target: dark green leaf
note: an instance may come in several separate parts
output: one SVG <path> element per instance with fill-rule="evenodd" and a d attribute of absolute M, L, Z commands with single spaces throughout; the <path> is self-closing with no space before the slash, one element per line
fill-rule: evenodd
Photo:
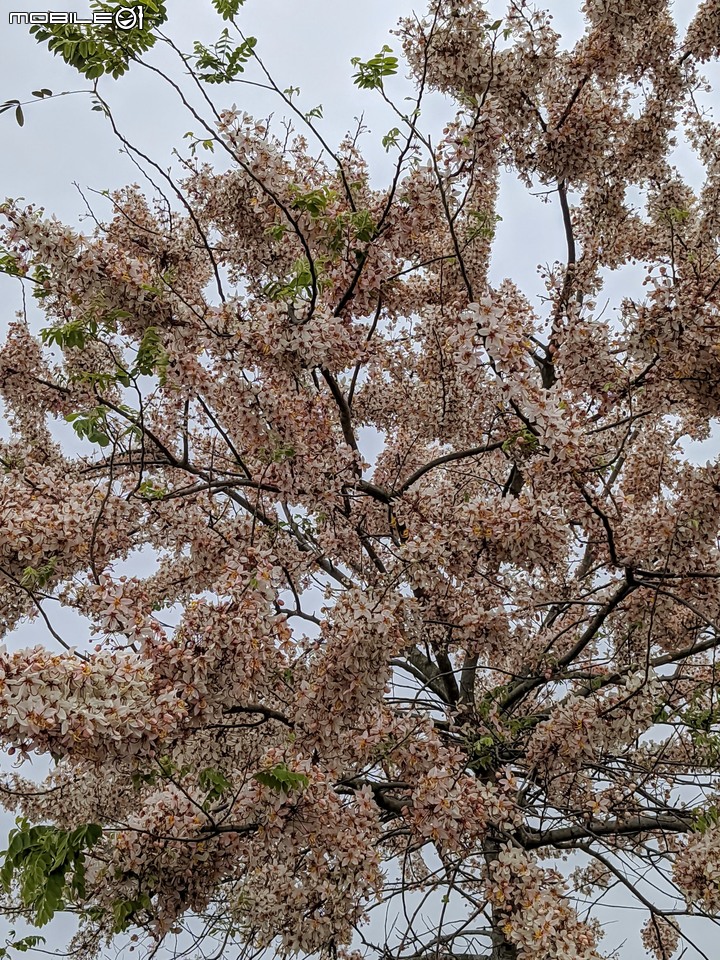
<path fill-rule="evenodd" d="M 217 11 L 224 19 L 229 20 L 236 16 L 240 7 L 244 2 L 244 0 L 212 0 L 214 6 Z"/>

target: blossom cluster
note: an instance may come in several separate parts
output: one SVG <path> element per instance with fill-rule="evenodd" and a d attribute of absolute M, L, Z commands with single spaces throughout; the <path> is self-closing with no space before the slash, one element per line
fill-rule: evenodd
<path fill-rule="evenodd" d="M 103 837 L 86 855 L 86 884 L 71 906 L 85 917 L 76 947 L 89 958 L 116 929 L 136 929 L 156 944 L 193 914 L 213 916 L 223 937 L 259 950 L 349 957 L 371 909 L 392 909 L 395 895 L 462 902 L 468 923 L 422 930 L 416 917 L 375 947 L 381 956 L 467 955 L 486 934 L 492 949 L 521 960 L 600 960 L 600 931 L 572 899 L 594 900 L 618 876 L 672 875 L 688 910 L 720 910 L 720 832 L 717 825 L 720 466 L 688 462 L 681 442 L 708 440 L 720 411 L 719 131 L 698 106 L 703 64 L 719 55 L 719 4 L 704 0 L 682 37 L 666 0 L 585 0 L 585 33 L 567 50 L 548 13 L 516 0 L 496 23 L 481 0 L 438 0 L 427 14 L 402 21 L 397 30 L 419 97 L 413 113 L 403 106 L 384 144 L 398 162 L 389 184 L 379 187 L 364 156 L 363 125 L 332 149 L 308 114 L 303 134 L 227 105 L 206 122 L 216 163 L 185 157 L 173 200 L 147 198 L 137 183 L 110 194 L 113 211 L 87 234 L 16 200 L 2 204 L 2 269 L 33 292 L 45 319 L 39 337 L 24 310 L 10 322 L 0 354 L 0 390 L 12 436 L 0 444 L 0 626 L 3 636 L 29 621 L 60 645 L 0 649 L 0 742 L 19 763 L 42 753 L 55 764 L 41 786 L 15 773 L 0 784 L 0 803 L 58 831 L 97 822 Z M 537 246 L 542 296 L 533 298 L 493 258 L 505 171 L 549 202 L 565 233 L 562 255 Z M 683 945 L 683 923 L 649 900 L 650 882 L 636 892 L 648 917 L 642 943 L 664 960 Z M 427 91 L 448 95 L 453 110 L 437 139 L 421 132 Z M 699 188 L 686 183 L 671 163 L 681 135 L 705 171 Z M 644 280 L 609 309 L 607 278 L 630 267 Z M 567 878 L 545 864 L 557 852 L 582 851 L 592 862 Z M 699 795 L 692 811 L 685 801 L 688 775 Z M 57 604 L 73 615 L 66 630 L 55 621 Z"/>

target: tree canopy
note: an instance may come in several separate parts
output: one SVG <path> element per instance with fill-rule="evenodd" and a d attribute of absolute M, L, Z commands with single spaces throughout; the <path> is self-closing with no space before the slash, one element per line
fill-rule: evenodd
<path fill-rule="evenodd" d="M 53 634 L 55 645 L 0 650 L 0 739 L 11 755 L 47 754 L 54 766 L 42 785 L 13 772 L 0 783 L 0 802 L 20 817 L 1 861 L 2 911 L 42 924 L 64 908 L 79 916 L 73 956 L 95 957 L 115 936 L 129 934 L 153 955 L 186 925 L 204 955 L 295 954 L 391 960 L 597 960 L 608 955 L 595 911 L 609 889 L 622 888 L 644 912 L 643 943 L 660 960 L 703 946 L 684 914 L 713 921 L 720 912 L 719 700 L 720 594 L 720 462 L 688 463 L 680 438 L 706 439 L 720 411 L 720 129 L 702 103 L 705 64 L 720 57 L 720 1 L 704 0 L 681 36 L 667 0 L 584 0 L 585 34 L 567 50 L 547 13 L 517 0 L 496 20 L 479 0 L 434 0 L 425 14 L 400 21 L 392 46 L 352 64 L 357 85 L 386 100 L 397 120 L 381 142 L 397 163 L 387 185 L 373 183 L 359 126 L 335 146 L 326 142 L 317 109 L 306 114 L 270 75 L 232 0 L 213 3 L 227 23 L 215 45 L 177 54 L 201 108 L 168 76 L 193 117 L 178 176 L 126 138 L 96 80 L 142 63 L 167 15 L 162 4 L 143 0 L 150 16 L 139 36 L 104 33 L 92 46 L 57 27 L 38 36 L 95 84 L 96 101 L 156 192 L 133 185 L 108 194 L 112 213 L 85 234 L 15 200 L 1 205 L 0 268 L 34 296 L 46 319 L 39 335 L 21 310 L 0 349 L 0 387 L 13 437 L 0 443 L 0 619 L 6 635 L 28 618 Z M 489 281 L 501 170 L 554 205 L 565 229 L 566 257 L 541 267 L 546 294 L 535 304 L 514 279 Z M 257 120 L 229 102 L 250 69 L 275 93 L 289 120 Z M 605 282 L 631 264 L 644 271 L 644 292 L 624 297 L 614 317 L 602 306 Z M 447 95 L 449 117 L 439 141 L 423 129 L 423 106 L 432 90 Z M 694 190 L 672 162 L 677 136 L 697 154 L 705 181 Z M 394 103 L 387 79 L 408 67 L 416 99 Z M 86 631 L 63 636 L 53 613 L 58 604 L 84 618 Z M 543 237 L 526 236 L 543 260 Z M 150 574 L 132 572 L 151 556 Z"/>

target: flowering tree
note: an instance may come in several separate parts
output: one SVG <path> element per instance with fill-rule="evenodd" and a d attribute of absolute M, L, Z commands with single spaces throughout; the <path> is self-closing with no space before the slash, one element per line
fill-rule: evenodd
<path fill-rule="evenodd" d="M 720 466 L 688 464 L 679 438 L 705 439 L 720 410 L 720 135 L 701 105 L 703 63 L 720 54 L 720 2 L 705 0 L 680 38 L 665 0 L 585 0 L 586 33 L 565 50 L 547 15 L 518 0 L 495 22 L 478 0 L 434 0 L 426 16 L 402 21 L 397 32 L 416 84 L 416 102 L 394 106 L 384 80 L 399 69 L 390 47 L 356 66 L 356 83 L 388 101 L 398 121 L 382 142 L 398 158 L 390 185 L 374 188 L 355 133 L 333 149 L 291 96 L 265 77 L 297 122 L 279 135 L 236 109 L 216 109 L 203 84 L 236 81 L 244 64 L 265 67 L 235 21 L 238 3 L 215 3 L 239 36 L 182 56 L 203 99 L 178 179 L 127 141 L 104 100 L 100 101 L 120 140 L 169 197 L 148 201 L 137 185 L 114 193 L 111 219 L 86 236 L 13 201 L 4 204 L 2 268 L 34 293 L 48 321 L 36 337 L 21 313 L 0 351 L 0 381 L 13 435 L 0 445 L 2 630 L 33 617 L 58 643 L 0 654 L 0 733 L 9 753 L 50 755 L 54 768 L 41 786 L 13 774 L 1 786 L 3 804 L 21 815 L 3 858 L 4 908 L 41 924 L 63 907 L 79 913 L 76 955 L 91 956 L 125 930 L 155 950 L 191 916 L 197 942 L 287 954 L 515 960 L 605 957 L 593 910 L 609 888 L 624 888 L 645 913 L 643 941 L 652 956 L 669 960 L 689 937 L 682 914 L 713 918 L 720 909 L 720 808 L 717 802 Z M 557 204 L 567 238 L 567 257 L 543 269 L 547 294 L 537 309 L 510 278 L 493 287 L 488 280 L 499 172 L 504 167 Z M 631 263 L 645 270 L 645 294 L 624 299 L 615 320 L 597 306 L 607 276 Z M 421 128 L 422 99 L 430 89 L 446 93 L 458 111 L 436 144 Z M 704 186 L 691 190 L 668 159 L 679 130 L 705 166 Z M 50 601 L 86 617 L 87 634 L 62 637 Z M 154 559 L 150 574 L 130 576 L 139 556 Z"/>

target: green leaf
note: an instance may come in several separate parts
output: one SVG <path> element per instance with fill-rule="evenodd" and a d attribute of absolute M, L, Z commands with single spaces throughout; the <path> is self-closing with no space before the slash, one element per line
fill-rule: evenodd
<path fill-rule="evenodd" d="M 120 29 L 114 21 L 104 25 L 95 24 L 91 31 L 83 25 L 71 24 L 36 24 L 30 27 L 30 32 L 39 43 L 44 43 L 55 55 L 59 55 L 71 66 L 88 79 L 93 79 L 106 74 L 117 78 L 126 72 L 131 61 L 152 47 L 156 41 L 155 29 L 163 24 L 167 18 L 164 0 L 136 0 L 132 3 L 122 2 L 111 6 L 94 0 L 92 5 L 105 11 L 121 8 L 142 8 L 142 19 L 138 18 L 135 24 L 130 24 L 130 29 Z M 44 88 L 37 92 L 44 96 L 51 96 L 52 92 Z"/>
<path fill-rule="evenodd" d="M 690 210 L 675 207 L 671 207 L 662 213 L 662 219 L 663 219 L 670 223 L 678 224 L 684 223 L 690 216 Z"/>
<path fill-rule="evenodd" d="M 31 826 L 24 819 L 18 818 L 16 829 L 10 832 L 7 849 L 0 855 L 3 859 L 0 871 L 0 883 L 8 894 L 13 886 L 17 887 L 22 905 L 28 910 L 34 923 L 41 926 L 50 921 L 57 912 L 63 909 L 66 900 L 75 898 L 84 893 L 85 854 L 102 836 L 102 828 L 96 824 L 85 824 L 70 832 L 47 825 Z"/>
<path fill-rule="evenodd" d="M 133 373 L 145 375 L 151 375 L 158 373 L 162 376 L 166 370 L 169 359 L 162 345 L 157 327 L 151 326 L 145 330 L 138 348 L 135 365 Z"/>
<path fill-rule="evenodd" d="M 24 569 L 20 582 L 22 586 L 28 589 L 37 588 L 41 589 L 49 583 L 55 571 L 57 561 L 57 557 L 53 556 L 44 564 L 37 568 L 29 566 Z"/>
<path fill-rule="evenodd" d="M 40 332 L 42 342 L 48 346 L 56 345 L 63 349 L 68 348 L 83 348 L 88 340 L 94 338 L 98 331 L 98 324 L 94 319 L 82 318 L 72 320 L 58 327 L 43 328 Z"/>
<path fill-rule="evenodd" d="M 138 489 L 138 493 L 143 497 L 149 500 L 157 500 L 162 498 L 167 495 L 168 490 L 162 487 L 156 486 L 152 480 L 148 479 L 141 483 Z"/>
<path fill-rule="evenodd" d="M 144 785 L 154 786 L 157 782 L 158 777 L 155 772 L 151 772 L 147 773 L 143 772 L 134 772 L 131 776 L 131 781 L 134 789 L 139 790 Z"/>
<path fill-rule="evenodd" d="M 398 58 L 387 55 L 392 53 L 390 46 L 384 45 L 380 52 L 374 57 L 364 62 L 357 57 L 351 58 L 351 64 L 357 68 L 357 72 L 352 76 L 356 85 L 363 89 L 378 89 L 383 87 L 383 78 L 397 73 L 398 67 Z"/>
<path fill-rule="evenodd" d="M 0 250 L 0 272 L 10 276 L 20 276 L 24 273 L 21 265 L 13 254 L 7 251 Z"/>
<path fill-rule="evenodd" d="M 399 145 L 400 129 L 394 126 L 382 139 L 382 145 L 388 153 L 391 148 Z"/>
<path fill-rule="evenodd" d="M 18 125 L 22 127 L 24 124 L 24 115 L 21 106 L 18 104 L 16 108 L 15 114 Z"/>
<path fill-rule="evenodd" d="M 257 41 L 255 37 L 248 37 L 237 47 L 231 50 L 231 43 L 228 29 L 224 28 L 217 42 L 209 48 L 196 41 L 193 48 L 193 58 L 196 62 L 199 78 L 205 82 L 215 84 L 231 82 L 240 73 L 244 71 L 244 64 L 252 57 Z"/>
<path fill-rule="evenodd" d="M 693 828 L 697 832 L 703 834 L 707 832 L 710 828 L 717 826 L 720 821 L 720 809 L 714 805 L 707 808 L 697 808 L 692 811 L 695 818 Z"/>
<path fill-rule="evenodd" d="M 130 386 L 131 379 L 128 373 L 118 367 L 114 373 L 83 371 L 72 372 L 69 377 L 69 382 L 85 384 L 96 387 L 100 390 L 106 390 L 118 384 L 126 387 Z"/>
<path fill-rule="evenodd" d="M 299 298 L 310 298 L 314 284 L 312 272 L 308 261 L 304 258 L 299 258 L 293 265 L 293 273 L 284 280 L 272 281 L 264 287 L 265 294 L 271 299 L 292 302 Z M 324 280 L 317 274 L 314 280 L 320 292 L 324 287 Z M 319 268 L 321 257 L 315 260 L 316 270 Z"/>
<path fill-rule="evenodd" d="M 135 916 L 142 910 L 148 910 L 151 905 L 150 897 L 145 893 L 141 893 L 137 898 L 125 900 L 117 900 L 112 903 L 113 923 L 112 929 L 113 933 L 121 933 L 125 931 L 130 927 Z"/>
<path fill-rule="evenodd" d="M 355 238 L 362 243 L 370 243 L 375 237 L 377 226 L 370 212 L 366 210 L 360 210 L 351 214 L 350 218 L 350 222 L 354 230 Z"/>
<path fill-rule="evenodd" d="M 212 768 L 206 768 L 200 772 L 198 779 L 199 784 L 202 790 L 206 792 L 206 796 L 203 806 L 216 801 L 222 797 L 231 787 L 231 782 L 225 777 L 223 773 Z"/>
<path fill-rule="evenodd" d="M 212 0 L 214 6 L 217 11 L 224 19 L 229 20 L 236 16 L 240 7 L 244 2 L 244 0 Z"/>
<path fill-rule="evenodd" d="M 317 218 L 323 214 L 329 204 L 337 197 L 337 192 L 327 187 L 318 188 L 302 193 L 299 187 L 293 187 L 292 189 L 295 195 L 291 205 L 295 209 L 302 212 L 308 212 L 313 218 Z"/>
<path fill-rule="evenodd" d="M 478 238 L 490 240 L 494 238 L 496 230 L 496 224 L 502 220 L 502 217 L 492 212 L 482 211 L 471 211 L 468 215 L 471 224 L 469 229 L 467 238 L 468 242 Z"/>
<path fill-rule="evenodd" d="M 277 241 L 280 241 L 283 237 L 288 231 L 288 228 L 286 224 L 275 224 L 267 229 L 267 234 Z"/>
<path fill-rule="evenodd" d="M 18 940 L 6 940 L 7 947 L 0 948 L 0 958 L 8 958 L 12 955 L 8 951 L 11 949 L 20 952 L 26 952 L 41 944 L 45 945 L 46 941 L 44 937 L 37 935 L 29 935 Z M 9 937 L 13 939 L 16 935 L 14 930 L 9 932 Z"/>
<path fill-rule="evenodd" d="M 80 439 L 86 439 L 101 446 L 107 446 L 110 442 L 110 435 L 106 432 L 108 408 L 101 405 L 85 414 L 79 413 L 66 414 L 65 420 L 71 423 L 75 432 Z"/>
<path fill-rule="evenodd" d="M 309 779 L 306 775 L 297 773 L 290 769 L 282 762 L 267 770 L 257 772 L 252 776 L 256 781 L 277 793 L 283 793 L 287 794 L 293 790 L 305 788 L 309 783 Z"/>

